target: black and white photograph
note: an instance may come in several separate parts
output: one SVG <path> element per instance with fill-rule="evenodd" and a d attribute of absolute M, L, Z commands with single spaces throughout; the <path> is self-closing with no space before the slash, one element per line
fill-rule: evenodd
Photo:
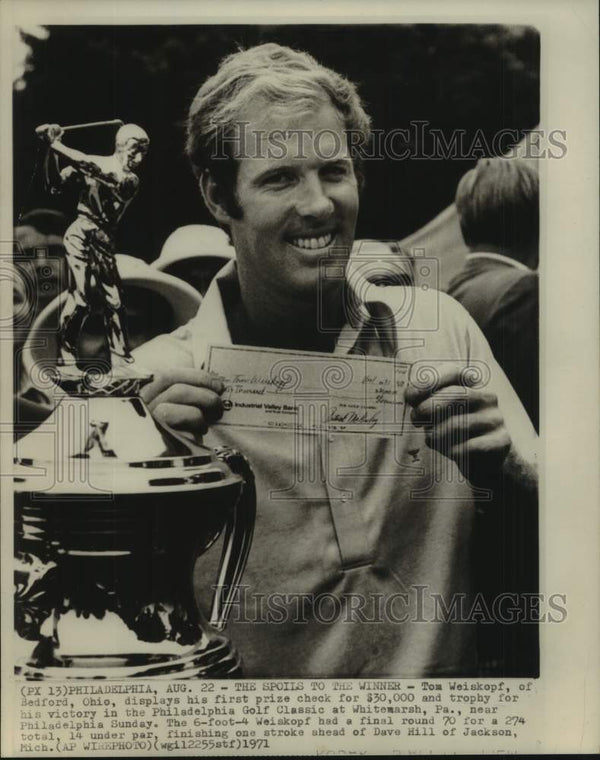
<path fill-rule="evenodd" d="M 597 122 L 552 105 L 558 91 L 568 100 L 548 51 L 561 35 L 558 9 L 545 24 L 535 2 L 530 13 L 462 14 L 393 11 L 345 15 L 247 13 L 189 18 L 188 4 L 167 23 L 153 3 L 128 4 L 122 17 L 78 3 L 73 17 L 26 2 L 31 14 L 5 5 L 1 28 L 11 72 L 4 72 L 3 185 L 13 199 L 2 211 L 3 320 L 2 325 L 3 715 L 2 742 L 8 756 L 173 754 L 472 753 L 593 750 L 599 743 L 584 672 L 597 673 L 598 651 L 590 648 L 589 627 L 596 626 L 597 593 L 597 468 L 582 470 L 597 448 L 598 389 L 584 355 L 597 358 L 597 250 L 597 211 L 590 199 L 597 177 Z M 597 57 L 597 38 L 569 16 L 563 28 L 565 49 L 575 51 L 579 37 Z M 557 709 L 566 709 L 564 744 L 548 742 Z M 575 52 L 562 73 L 589 94 Z M 578 2 L 582 15 L 593 18 L 594 3 Z M 556 250 L 572 232 L 573 251 Z"/>

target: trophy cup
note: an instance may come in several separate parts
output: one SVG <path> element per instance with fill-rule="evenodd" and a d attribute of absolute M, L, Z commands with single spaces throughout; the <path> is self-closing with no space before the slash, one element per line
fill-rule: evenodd
<path fill-rule="evenodd" d="M 139 393 L 152 376 L 136 367 L 128 350 L 119 276 L 114 261 L 114 229 L 137 189 L 136 171 L 148 147 L 148 136 L 136 125 L 120 126 L 114 156 L 89 156 L 62 145 L 61 137 L 69 129 L 46 124 L 36 131 L 69 165 L 59 173 L 63 183 L 77 175 L 81 188 L 77 217 L 64 236 L 70 275 L 69 293 L 60 317 L 58 366 L 49 368 L 60 401 L 49 419 L 15 445 L 15 586 L 16 674 L 29 679 L 239 677 L 242 673 L 239 655 L 223 632 L 244 570 L 252 538 L 256 500 L 252 473 L 242 454 L 227 448 L 209 450 L 152 418 Z M 87 363 L 78 359 L 77 338 L 88 312 L 91 295 L 102 300 L 111 364 Z M 224 533 L 223 552 L 208 620 L 196 603 L 192 578 L 195 561 Z"/>

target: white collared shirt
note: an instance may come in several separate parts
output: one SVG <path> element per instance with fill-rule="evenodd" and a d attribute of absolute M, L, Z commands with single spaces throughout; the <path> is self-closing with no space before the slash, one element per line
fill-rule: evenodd
<path fill-rule="evenodd" d="M 254 469 L 257 487 L 257 522 L 239 602 L 226 629 L 242 655 L 246 675 L 253 677 L 293 677 L 438 676 L 473 672 L 475 625 L 439 621 L 440 603 L 448 609 L 457 597 L 470 591 L 470 551 L 475 510 L 472 488 L 452 461 L 427 447 L 422 429 L 414 428 L 394 437 L 341 433 L 319 436 L 272 429 L 260 431 L 214 425 L 204 439 L 205 446 L 230 445 L 245 454 Z M 363 353 L 367 356 L 387 356 L 412 365 L 413 376 L 427 382 L 449 363 L 470 366 L 496 395 L 515 445 L 530 459 L 535 448 L 536 435 L 517 397 L 495 360 L 478 327 L 459 304 L 441 292 L 409 287 L 374 287 L 338 336 L 335 354 Z M 231 273 L 232 261 L 212 283 L 196 317 L 169 336 L 160 336 L 136 351 L 139 361 L 154 371 L 177 366 L 202 368 L 210 345 L 232 344 L 218 279 Z M 198 563 L 195 582 L 204 607 L 208 609 L 220 553 L 213 548 Z M 366 315 L 395 315 L 374 329 Z"/>

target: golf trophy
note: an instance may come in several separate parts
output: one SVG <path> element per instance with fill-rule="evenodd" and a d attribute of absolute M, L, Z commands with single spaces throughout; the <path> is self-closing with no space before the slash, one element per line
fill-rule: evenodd
<path fill-rule="evenodd" d="M 139 392 L 153 377 L 136 365 L 129 352 L 121 287 L 114 256 L 115 227 L 138 188 L 137 170 L 149 147 L 148 135 L 138 126 L 119 122 L 114 156 L 89 156 L 64 145 L 61 137 L 71 129 L 103 125 L 41 126 L 36 131 L 65 166 L 57 175 L 59 184 L 77 180 L 80 190 L 77 217 L 65 234 L 64 242 L 69 272 L 69 290 L 59 318 L 57 365 L 48 368 L 59 401 L 50 417 L 16 444 L 14 465 L 16 674 L 28 679 L 224 678 L 242 676 L 240 657 L 224 631 L 246 563 L 253 533 L 256 499 L 252 472 L 243 456 L 231 449 L 210 450 L 153 418 Z M 90 300 L 101 301 L 111 362 L 86 362 L 78 357 L 78 335 L 90 310 Z M 193 581 L 194 562 L 224 534 L 220 567 L 215 582 L 212 607 L 206 617 L 197 604 Z"/>

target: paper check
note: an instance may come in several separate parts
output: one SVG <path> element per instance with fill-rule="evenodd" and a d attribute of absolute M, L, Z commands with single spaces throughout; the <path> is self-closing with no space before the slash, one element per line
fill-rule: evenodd
<path fill-rule="evenodd" d="M 401 432 L 404 420 L 405 403 L 404 398 L 410 366 L 391 359 L 359 355 L 341 355 L 306 352 L 296 352 L 240 346 L 210 346 L 206 369 L 220 376 L 225 384 L 223 399 L 225 411 L 219 424 L 224 425 L 259 428 L 275 428 L 313 432 L 354 432 L 388 435 Z"/>

